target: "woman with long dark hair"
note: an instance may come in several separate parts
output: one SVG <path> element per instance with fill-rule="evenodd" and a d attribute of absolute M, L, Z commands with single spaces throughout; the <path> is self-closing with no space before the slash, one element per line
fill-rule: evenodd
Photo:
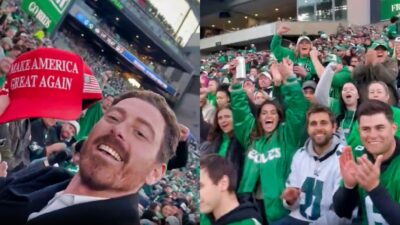
<path fill-rule="evenodd" d="M 246 93 L 238 83 L 232 86 L 231 97 L 234 125 L 234 132 L 238 140 L 247 150 L 244 163 L 242 178 L 239 183 L 238 193 L 242 195 L 254 195 L 265 220 L 262 224 L 272 223 L 287 215 L 288 211 L 284 207 L 280 197 L 285 187 L 285 183 L 288 176 L 293 155 L 298 148 L 305 143 L 303 137 L 305 130 L 306 112 L 309 107 L 309 103 L 303 95 L 301 87 L 296 78 L 293 72 L 293 64 L 288 59 L 284 59 L 282 64 L 279 65 L 279 71 L 282 77 L 283 83 L 279 88 L 283 98 L 282 104 L 287 108 L 283 109 L 277 101 L 266 100 L 259 108 L 255 117 L 251 112 L 248 99 Z"/>
<path fill-rule="evenodd" d="M 235 137 L 233 129 L 232 111 L 229 103 L 217 109 L 213 125 L 209 133 L 208 138 L 206 142 L 202 144 L 201 149 L 202 154 L 216 153 L 232 162 L 237 170 L 237 176 L 240 181 L 240 177 L 241 179 L 244 157 L 244 149 Z"/>

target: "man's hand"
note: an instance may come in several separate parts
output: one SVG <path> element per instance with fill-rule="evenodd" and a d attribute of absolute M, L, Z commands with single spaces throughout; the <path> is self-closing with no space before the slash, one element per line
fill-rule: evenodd
<path fill-rule="evenodd" d="M 187 141 L 187 140 L 189 136 L 190 132 L 189 128 L 185 126 L 184 125 L 179 123 L 178 126 L 179 124 L 180 136 L 179 141 Z"/>
<path fill-rule="evenodd" d="M 305 76 L 306 78 L 307 72 L 304 67 L 300 66 L 294 66 L 293 68 L 293 72 L 300 77 L 304 78 Z"/>
<path fill-rule="evenodd" d="M 380 181 L 379 179 L 380 175 L 380 167 L 383 159 L 383 155 L 379 155 L 376 159 L 375 164 L 372 164 L 368 159 L 366 155 L 365 154 L 361 157 L 357 158 L 358 165 L 356 166 L 357 170 L 356 177 L 358 184 L 368 192 L 372 191 L 375 188 L 379 185 Z"/>
<path fill-rule="evenodd" d="M 342 154 L 339 159 L 340 169 L 341 174 L 343 179 L 344 185 L 347 189 L 352 189 L 357 185 L 357 181 L 356 177 L 357 169 L 355 163 L 353 159 L 352 151 L 351 147 L 347 146 L 343 148 L 343 150 Z"/>
<path fill-rule="evenodd" d="M 287 26 L 282 24 L 277 30 L 277 34 L 281 36 L 286 33 L 290 31 L 290 28 Z"/>
<path fill-rule="evenodd" d="M 285 200 L 288 205 L 293 205 L 298 199 L 301 193 L 299 188 L 290 187 L 285 189 L 281 197 L 284 201 Z"/>
<path fill-rule="evenodd" d="M 377 55 L 376 51 L 371 49 L 372 50 L 368 50 L 365 56 L 365 65 L 375 65 L 378 61 Z"/>

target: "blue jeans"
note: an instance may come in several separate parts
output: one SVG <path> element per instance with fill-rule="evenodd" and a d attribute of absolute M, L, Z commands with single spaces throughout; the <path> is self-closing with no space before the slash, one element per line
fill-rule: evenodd
<path fill-rule="evenodd" d="M 274 225 L 307 225 L 310 223 L 305 221 L 299 220 L 290 216 L 287 216 L 271 224 Z"/>

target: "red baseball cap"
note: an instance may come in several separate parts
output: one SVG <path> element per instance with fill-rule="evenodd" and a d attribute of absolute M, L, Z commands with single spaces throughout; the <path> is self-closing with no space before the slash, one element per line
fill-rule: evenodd
<path fill-rule="evenodd" d="M 65 120 L 75 120 L 80 116 L 82 109 L 84 74 L 84 63 L 80 56 L 70 52 L 53 48 L 39 48 L 37 49 L 20 55 L 12 64 L 6 78 L 6 88 L 9 92 L 10 103 L 2 115 L 0 115 L 0 124 L 14 120 L 32 117 L 43 117 L 60 119 Z"/>

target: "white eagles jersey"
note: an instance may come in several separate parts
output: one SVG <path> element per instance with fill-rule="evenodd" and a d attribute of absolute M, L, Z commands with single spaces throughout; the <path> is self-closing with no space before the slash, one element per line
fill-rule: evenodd
<path fill-rule="evenodd" d="M 334 149 L 319 159 L 309 153 L 305 147 L 298 150 L 294 155 L 291 166 L 291 172 L 286 183 L 286 187 L 295 187 L 300 189 L 301 193 L 297 203 L 291 206 L 284 205 L 291 210 L 290 216 L 300 220 L 312 222 L 317 220 L 319 224 L 338 224 L 337 217 L 332 208 L 333 200 L 333 196 L 335 192 L 340 186 L 341 178 L 339 159 L 342 149 L 345 145 L 337 144 Z"/>

